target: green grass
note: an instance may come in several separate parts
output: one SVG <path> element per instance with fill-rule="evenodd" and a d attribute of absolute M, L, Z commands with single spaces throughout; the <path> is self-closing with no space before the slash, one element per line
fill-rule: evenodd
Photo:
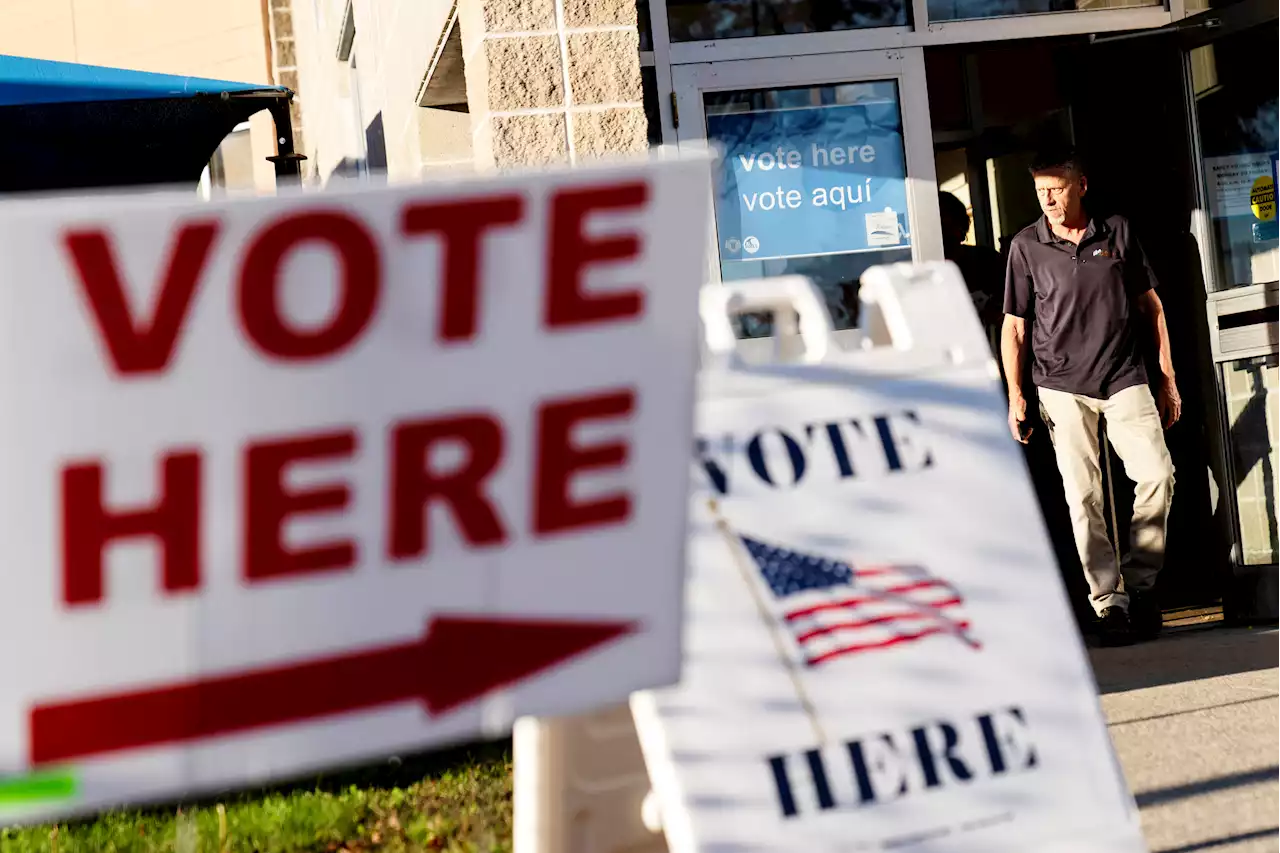
<path fill-rule="evenodd" d="M 39 850 L 60 853 L 284 853 L 302 851 L 354 853 L 428 851 L 511 851 L 511 742 L 505 741 L 393 762 L 298 784 L 250 792 L 211 801 L 137 811 L 111 812 L 95 818 L 56 825 L 0 829 L 0 853 L 32 853 Z"/>

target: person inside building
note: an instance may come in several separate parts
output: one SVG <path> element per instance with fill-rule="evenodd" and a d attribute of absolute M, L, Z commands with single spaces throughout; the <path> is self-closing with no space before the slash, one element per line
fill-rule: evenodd
<path fill-rule="evenodd" d="M 1181 403 L 1175 380 L 1166 325 L 1152 270 L 1125 217 L 1091 216 L 1086 204 L 1089 185 L 1085 165 L 1073 150 L 1050 151 L 1036 158 L 1031 170 L 1043 217 L 1017 234 L 1011 244 L 1003 305 L 1002 358 L 1008 381 L 1009 425 L 1014 438 L 1025 444 L 1030 434 L 1023 380 L 1024 355 L 1029 341 L 1032 358 L 1031 379 L 1038 394 L 1040 415 L 1049 431 L 1071 515 L 1073 533 L 1104 643 L 1116 645 L 1157 635 L 1162 618 L 1152 590 L 1163 563 L 1167 522 L 1173 494 L 1174 469 L 1162 432 L 1179 419 Z M 1099 419 L 1129 478 L 1136 484 L 1128 552 L 1118 558 L 1107 533 L 1099 452 Z M 1144 339 L 1156 342 L 1160 372 L 1152 395 L 1142 353 Z"/>
<path fill-rule="evenodd" d="M 940 192 L 939 199 L 945 258 L 955 263 L 959 269 L 972 298 L 980 320 L 994 348 L 997 334 L 1001 321 L 1001 309 L 1005 270 L 1004 259 L 996 251 L 984 246 L 966 245 L 964 242 L 969 232 L 971 223 L 970 213 L 964 203 L 952 193 Z"/>

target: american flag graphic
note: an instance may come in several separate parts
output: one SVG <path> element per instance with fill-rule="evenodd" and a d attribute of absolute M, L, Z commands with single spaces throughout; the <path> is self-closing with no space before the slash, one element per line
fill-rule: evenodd
<path fill-rule="evenodd" d="M 815 666 L 839 657 L 892 647 L 937 635 L 950 636 L 977 650 L 981 645 L 970 635 L 970 625 L 959 612 L 964 599 L 954 586 L 914 564 L 856 567 L 840 561 L 778 547 L 747 536 L 739 537 L 772 595 L 771 609 L 796 640 L 808 666 Z"/>

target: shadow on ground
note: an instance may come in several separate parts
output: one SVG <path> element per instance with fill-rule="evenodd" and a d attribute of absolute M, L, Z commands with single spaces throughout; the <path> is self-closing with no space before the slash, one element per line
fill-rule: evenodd
<path fill-rule="evenodd" d="M 1229 845 L 1242 843 L 1274 836 L 1280 833 L 1280 827 L 1272 827 L 1272 828 L 1236 834 L 1173 848 L 1168 848 L 1158 851 L 1158 853 L 1197 853 L 1221 848 Z"/>
<path fill-rule="evenodd" d="M 1274 781 L 1280 773 L 1280 766 L 1273 765 L 1265 768 L 1225 775 L 1195 782 L 1147 791 L 1136 795 L 1135 801 L 1140 809 L 1160 805 L 1192 797 L 1245 786 Z"/>
<path fill-rule="evenodd" d="M 1275 628 L 1260 629 L 1242 628 L 1214 628 L 1168 634 L 1153 642 L 1126 647 L 1089 649 L 1089 654 L 1100 694 L 1106 694 L 1280 667 L 1280 635 Z"/>

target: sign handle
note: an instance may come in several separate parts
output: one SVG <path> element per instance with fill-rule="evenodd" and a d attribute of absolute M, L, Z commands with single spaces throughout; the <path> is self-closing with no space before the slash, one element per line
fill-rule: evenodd
<path fill-rule="evenodd" d="M 900 352 L 913 351 L 931 361 L 939 359 L 950 365 L 992 360 L 991 348 L 959 269 L 951 261 L 916 264 L 902 263 L 871 267 L 860 278 L 860 326 L 864 348 L 889 347 Z"/>
<path fill-rule="evenodd" d="M 822 294 L 808 277 L 794 275 L 731 282 L 704 286 L 700 293 L 700 311 L 707 347 L 713 355 L 726 356 L 732 361 L 737 361 L 736 339 L 731 320 L 735 316 L 754 311 L 768 310 L 793 313 L 798 317 L 800 337 L 804 345 L 803 363 L 820 363 L 831 348 L 833 325 Z"/>

